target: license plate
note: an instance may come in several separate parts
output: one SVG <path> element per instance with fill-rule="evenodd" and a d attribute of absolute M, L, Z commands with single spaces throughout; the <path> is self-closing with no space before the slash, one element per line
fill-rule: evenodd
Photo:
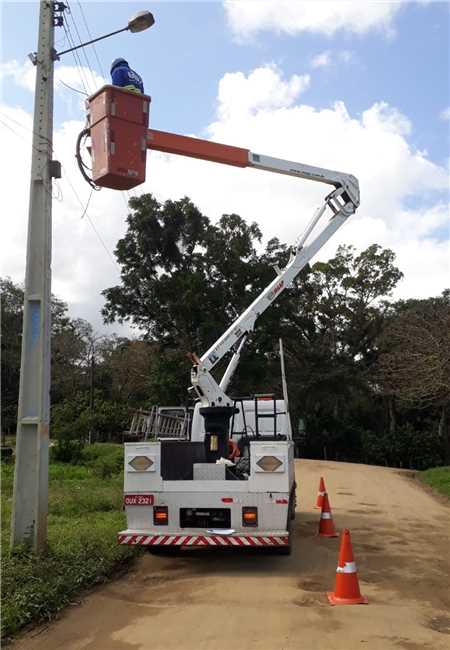
<path fill-rule="evenodd" d="M 154 504 L 154 495 L 134 494 L 125 494 L 123 500 L 124 506 L 150 506 Z"/>

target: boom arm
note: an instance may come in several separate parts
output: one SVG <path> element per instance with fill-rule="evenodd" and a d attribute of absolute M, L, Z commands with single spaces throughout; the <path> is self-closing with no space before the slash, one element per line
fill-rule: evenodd
<path fill-rule="evenodd" d="M 242 149 L 160 132 L 149 132 L 149 147 L 160 150 L 242 167 L 247 166 L 325 183 L 332 185 L 336 188 L 325 198 L 324 205 L 318 209 L 306 230 L 293 247 L 289 261 L 284 269 L 277 269 L 277 275 L 266 288 L 201 358 L 193 366 L 191 373 L 191 381 L 192 387 L 204 406 L 231 406 L 231 402 L 225 392 L 228 382 L 228 369 L 219 386 L 210 371 L 240 340 L 253 330 L 257 319 L 285 289 L 291 287 L 294 279 L 304 267 L 355 210 L 359 204 L 359 187 L 357 179 L 351 175 L 260 155 Z M 327 209 L 331 210 L 331 219 L 321 232 L 306 246 L 306 241 Z M 242 346 L 242 341 L 230 365 L 234 371 Z"/>
<path fill-rule="evenodd" d="M 244 339 L 253 330 L 257 319 L 286 288 L 290 288 L 294 279 L 304 267 L 346 220 L 357 209 L 360 200 L 358 180 L 352 175 L 253 153 L 249 150 L 150 129 L 147 133 L 147 144 L 148 148 L 240 167 L 249 167 L 325 183 L 335 188 L 325 199 L 323 205 L 317 210 L 305 232 L 298 239 L 292 250 L 290 259 L 284 270 L 277 269 L 277 276 L 201 358 L 196 360 L 191 371 L 192 388 L 200 399 L 203 406 L 231 406 L 231 402 L 225 392 L 231 376 L 238 362 Z M 215 380 L 209 371 L 230 351 L 241 341 L 220 384 Z M 306 242 L 328 207 L 331 214 L 328 223 L 318 235 L 306 246 Z"/>

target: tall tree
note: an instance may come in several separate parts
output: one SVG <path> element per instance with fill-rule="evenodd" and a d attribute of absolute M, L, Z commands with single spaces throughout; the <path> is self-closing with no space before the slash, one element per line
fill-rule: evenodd
<path fill-rule="evenodd" d="M 450 402 L 450 290 L 445 290 L 441 297 L 422 300 L 413 300 L 397 303 L 394 307 L 388 324 L 381 339 L 382 352 L 379 359 L 378 376 L 384 392 L 395 396 L 398 400 L 409 408 L 420 409 L 431 407 L 438 409 L 440 413 L 439 424 L 439 435 L 443 446 L 445 462 L 450 462 L 450 434 L 448 421 Z"/>
<path fill-rule="evenodd" d="M 217 225 L 213 225 L 187 198 L 176 201 L 167 201 L 162 205 L 150 194 L 129 200 L 132 211 L 128 218 L 128 229 L 124 238 L 119 241 L 115 253 L 121 268 L 121 284 L 105 290 L 106 303 L 103 314 L 107 322 L 127 320 L 144 330 L 147 339 L 170 347 L 199 352 L 207 348 L 250 300 L 255 282 L 256 244 L 262 236 L 256 224 L 248 225 L 238 215 L 224 215 Z"/>

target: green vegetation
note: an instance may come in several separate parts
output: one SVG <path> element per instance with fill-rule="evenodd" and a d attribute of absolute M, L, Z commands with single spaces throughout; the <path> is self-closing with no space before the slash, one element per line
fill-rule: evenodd
<path fill-rule="evenodd" d="M 281 393 L 281 384 L 277 341 L 283 337 L 294 434 L 299 431 L 300 456 L 379 464 L 421 470 L 450 463 L 450 289 L 438 296 L 395 301 L 392 296 L 402 276 L 393 252 L 374 243 L 361 251 L 341 245 L 332 258 L 306 266 L 288 291 L 283 292 L 258 321 L 245 346 L 228 392 L 245 396 L 256 392 Z M 249 223 L 236 214 L 225 214 L 216 222 L 208 218 L 187 198 L 161 203 L 149 193 L 130 199 L 126 234 L 117 242 L 115 256 L 121 269 L 119 284 L 104 289 L 105 304 L 102 313 L 106 323 L 124 322 L 137 329 L 135 338 L 99 334 L 86 320 L 70 317 L 65 302 L 52 297 L 52 339 L 51 434 L 57 443 L 54 460 L 79 463 L 85 442 L 115 442 L 121 440 L 135 409 L 161 405 L 192 404 L 186 394 L 191 366 L 185 351 L 205 352 L 273 278 L 273 267 L 284 266 L 289 258 L 289 246 L 275 238 L 262 245 L 263 235 L 257 223 Z M 23 289 L 8 278 L 0 278 L 2 337 L 2 435 L 15 433 L 19 384 Z M 228 360 L 224 358 L 214 370 L 221 377 Z M 110 472 L 108 461 L 102 471 Z"/>
<path fill-rule="evenodd" d="M 74 465 L 51 461 L 50 466 L 48 535 L 49 544 L 47 556 L 39 559 L 33 556 L 25 549 L 20 549 L 11 556 L 9 552 L 9 529 L 14 465 L 2 463 L 2 519 L 1 523 L 2 559 L 2 637 L 12 635 L 26 624 L 50 619 L 56 612 L 72 601 L 80 590 L 101 582 L 128 562 L 137 552 L 135 548 L 117 545 L 116 533 L 125 527 L 125 519 L 121 509 L 123 480 L 122 467 L 122 446 L 109 444 L 96 444 L 82 450 L 80 464 Z"/>
<path fill-rule="evenodd" d="M 445 467 L 440 467 L 432 468 L 422 472 L 419 476 L 422 481 L 438 492 L 445 495 L 450 498 L 450 465 Z"/>

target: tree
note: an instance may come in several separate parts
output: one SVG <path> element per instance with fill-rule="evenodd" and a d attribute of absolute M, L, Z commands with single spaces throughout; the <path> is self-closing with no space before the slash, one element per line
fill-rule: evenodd
<path fill-rule="evenodd" d="M 11 433 L 15 430 L 17 414 L 17 409 L 20 369 L 22 320 L 23 302 L 24 297 L 22 288 L 14 283 L 10 278 L 0 279 L 1 311 L 1 381 L 2 394 L 1 405 L 2 410 L 1 419 L 2 432 Z"/>
<path fill-rule="evenodd" d="M 439 435 L 442 442 L 445 463 L 450 461 L 450 443 L 448 421 L 448 411 L 450 403 L 450 290 L 445 290 L 441 297 L 401 302 L 394 306 L 389 322 L 383 333 L 380 343 L 382 349 L 378 369 L 378 376 L 383 392 L 395 396 L 404 406 L 415 409 L 436 408 L 440 411 L 439 428 Z"/>
<path fill-rule="evenodd" d="M 23 308 L 24 294 L 22 286 L 14 283 L 10 278 L 0 279 L 1 307 L 2 339 L 2 425 L 5 432 L 10 433 L 15 432 L 16 424 L 20 374 Z M 73 388 L 74 377 L 68 366 L 69 361 L 78 358 L 76 321 L 71 321 L 67 314 L 67 305 L 53 295 L 51 299 L 52 335 L 52 397 L 55 390 L 57 394 Z M 59 383 L 64 383 L 63 387 L 59 387 Z"/>
<path fill-rule="evenodd" d="M 178 347 L 187 351 L 200 351 L 209 347 L 223 330 L 251 300 L 257 280 L 256 271 L 257 256 L 255 246 L 262 236 L 256 224 L 248 225 L 238 215 L 224 215 L 217 225 L 213 225 L 187 198 L 176 201 L 167 201 L 161 206 L 150 193 L 130 200 L 131 213 L 128 218 L 128 230 L 124 238 L 119 240 L 115 253 L 121 268 L 121 285 L 105 289 L 106 304 L 103 312 L 106 322 L 128 321 L 144 330 L 147 340 L 174 348 Z"/>
<path fill-rule="evenodd" d="M 292 314 L 286 337 L 286 347 L 302 412 L 314 425 L 316 438 L 321 428 L 325 430 L 325 438 L 330 439 L 331 432 L 342 431 L 344 422 L 352 409 L 365 410 L 367 401 L 372 400 L 370 381 L 371 370 L 377 357 L 377 339 L 382 329 L 386 307 L 385 300 L 403 274 L 394 266 L 394 254 L 389 250 L 374 245 L 357 255 L 351 246 L 339 246 L 336 256 L 327 262 L 316 263 L 309 272 L 300 278 L 295 296 L 295 307 L 291 301 Z"/>

